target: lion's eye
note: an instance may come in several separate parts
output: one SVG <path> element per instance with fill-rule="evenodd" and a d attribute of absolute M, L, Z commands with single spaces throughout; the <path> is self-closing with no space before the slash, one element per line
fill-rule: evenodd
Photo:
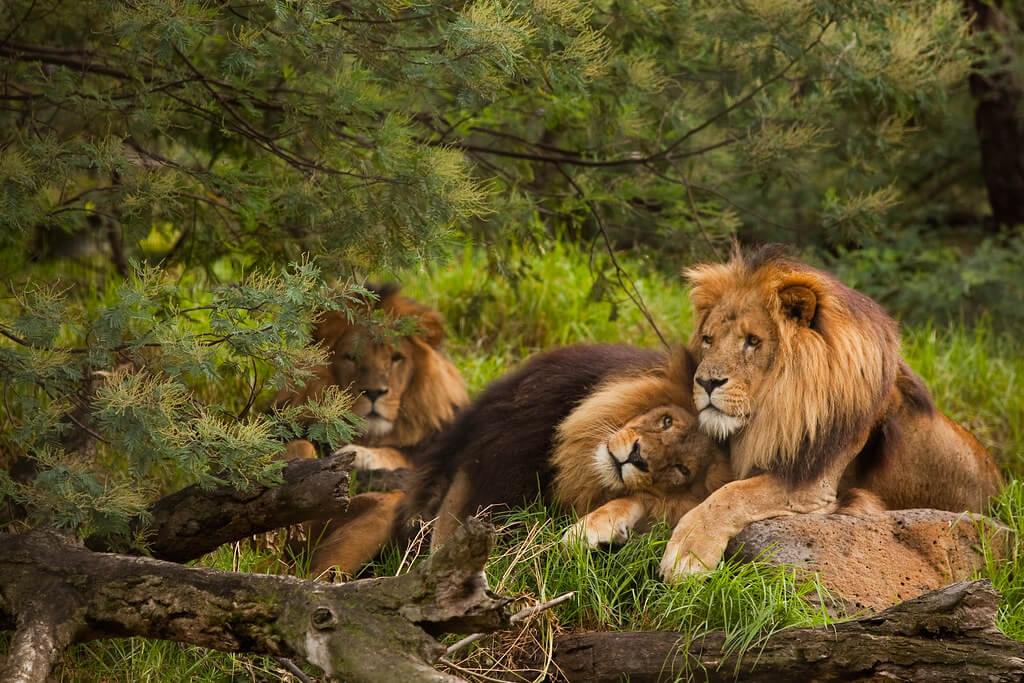
<path fill-rule="evenodd" d="M 405 357 L 400 353 L 394 353 L 391 358 L 391 363 L 396 363 L 404 361 Z"/>
<path fill-rule="evenodd" d="M 343 359 L 347 361 L 355 363 L 357 359 L 355 355 L 351 353 L 347 353 L 343 355 Z"/>
<path fill-rule="evenodd" d="M 713 340 L 711 336 L 707 335 L 703 335 L 702 338 L 702 345 L 705 347 L 710 347 L 710 344 L 711 346 Z"/>
<path fill-rule="evenodd" d="M 757 348 L 761 343 L 761 338 L 751 334 L 747 336 L 745 342 L 747 347 L 752 348 Z"/>
<path fill-rule="evenodd" d="M 684 477 L 689 477 L 691 473 L 688 467 L 681 465 L 677 464 L 672 466 L 677 470 L 678 473 Z"/>
<path fill-rule="evenodd" d="M 661 424 L 663 430 L 666 430 L 672 426 L 673 420 L 671 416 L 666 414 L 662 417 Z"/>

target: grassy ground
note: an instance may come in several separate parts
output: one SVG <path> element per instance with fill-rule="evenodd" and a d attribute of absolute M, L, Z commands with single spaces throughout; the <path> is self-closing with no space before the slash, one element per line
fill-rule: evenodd
<path fill-rule="evenodd" d="M 706 577 L 693 578 L 670 588 L 656 579 L 655 569 L 667 536 L 667 529 L 634 539 L 618 552 L 587 552 L 563 547 L 557 540 L 568 522 L 537 506 L 504 517 L 499 542 L 488 568 L 492 586 L 506 594 L 519 596 L 523 603 L 546 600 L 572 590 L 577 598 L 537 618 L 520 631 L 483 641 L 481 647 L 462 653 L 454 664 L 463 675 L 508 677 L 517 652 L 546 650 L 556 630 L 673 628 L 695 636 L 709 629 L 725 629 L 734 648 L 745 648 L 781 627 L 827 623 L 829 617 L 820 607 L 821 588 L 789 570 L 759 565 L 726 565 Z M 556 345 L 582 341 L 621 341 L 644 345 L 657 345 L 657 337 L 637 309 L 628 302 L 612 305 L 590 296 L 594 279 L 586 255 L 558 243 L 546 253 L 508 264 L 519 277 L 499 279 L 487 273 L 485 256 L 469 249 L 441 269 L 403 276 L 407 292 L 443 310 L 452 329 L 449 350 L 475 392 L 529 353 Z M 904 329 L 905 356 L 932 388 L 939 407 L 969 426 L 996 455 L 1010 477 L 1024 474 L 1024 364 L 1018 341 L 982 326 L 923 327 Z M 196 681 L 289 680 L 274 661 L 244 656 L 230 656 L 169 644 L 133 640 L 78 647 L 68 658 L 61 680 L 90 681 Z M 685 340 L 691 324 L 686 292 L 678 278 L 647 272 L 643 262 L 628 259 L 624 262 L 663 333 L 671 339 Z M 1008 561 L 991 561 L 984 573 L 1004 593 L 999 626 L 1011 636 L 1024 640 L 1024 557 L 1017 554 Z M 994 513 L 1019 533 L 1024 532 L 1024 485 L 1014 481 L 995 506 Z M 224 548 L 203 561 L 209 565 L 246 570 L 267 566 L 253 551 Z M 417 552 L 392 552 L 368 570 L 381 576 L 405 570 Z"/>

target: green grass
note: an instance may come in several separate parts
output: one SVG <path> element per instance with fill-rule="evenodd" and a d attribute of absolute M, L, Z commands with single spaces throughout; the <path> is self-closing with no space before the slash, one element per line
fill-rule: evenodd
<path fill-rule="evenodd" d="M 493 587 L 524 602 L 544 601 L 567 591 L 577 591 L 576 599 L 547 612 L 515 632 L 487 638 L 456 661 L 459 674 L 494 675 L 515 660 L 517 652 L 547 650 L 556 632 L 575 629 L 677 629 L 693 637 L 712 629 L 724 629 L 733 648 L 746 649 L 780 627 L 828 623 L 817 584 L 788 570 L 761 565 L 728 564 L 707 576 L 688 579 L 677 586 L 665 586 L 655 575 L 667 530 L 636 538 L 617 552 L 591 552 L 563 547 L 557 540 L 568 521 L 537 506 L 505 516 L 498 544 L 487 570 Z M 518 276 L 511 279 L 491 275 L 485 254 L 468 248 L 446 266 L 403 275 L 407 293 L 439 308 L 446 315 L 451 333 L 448 350 L 475 392 L 535 350 L 581 341 L 617 341 L 652 346 L 659 342 L 644 318 L 627 300 L 615 306 L 592 297 L 593 278 L 587 255 L 559 242 L 542 254 L 516 254 L 503 266 Z M 1021 344 L 984 323 L 974 326 L 904 328 L 904 356 L 931 388 L 940 408 L 964 423 L 994 452 L 1010 478 L 1024 474 L 1024 358 Z M 130 681 L 181 681 L 288 680 L 273 661 L 256 657 L 223 655 L 172 644 L 132 640 L 77 647 L 63 670 L 63 680 Z M 627 257 L 622 259 L 662 331 L 672 340 L 684 341 L 692 325 L 686 291 L 679 278 L 652 272 L 643 261 Z M 983 572 L 1003 594 L 998 625 L 1009 635 L 1024 640 L 1024 560 L 1017 551 L 1007 562 L 991 559 Z M 1013 481 L 994 507 L 993 514 L 1017 532 L 1024 533 L 1024 483 Z M 237 558 L 225 547 L 203 562 L 220 568 L 260 568 L 262 559 L 245 550 Z M 392 550 L 369 570 L 382 576 L 406 570 L 416 555 Z"/>

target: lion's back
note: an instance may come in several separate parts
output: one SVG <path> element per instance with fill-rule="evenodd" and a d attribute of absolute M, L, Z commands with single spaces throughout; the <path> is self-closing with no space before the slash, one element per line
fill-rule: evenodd
<path fill-rule="evenodd" d="M 492 383 L 439 437 L 422 460 L 428 464 L 417 474 L 407 506 L 408 512 L 428 516 L 435 513 L 443 495 L 459 471 L 465 493 L 460 503 L 459 514 L 470 514 L 478 508 L 493 505 L 515 505 L 534 498 L 547 487 L 551 477 L 549 459 L 558 425 L 596 387 L 610 378 L 659 366 L 665 362 L 665 353 L 619 344 L 581 344 L 561 348 L 535 355 L 517 369 Z"/>

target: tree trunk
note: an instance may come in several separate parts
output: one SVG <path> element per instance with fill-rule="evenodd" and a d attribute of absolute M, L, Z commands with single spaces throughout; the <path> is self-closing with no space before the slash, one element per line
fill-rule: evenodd
<path fill-rule="evenodd" d="M 283 484 L 275 486 L 258 486 L 244 492 L 227 486 L 209 490 L 191 486 L 161 499 L 150 508 L 149 549 L 153 557 L 174 562 L 185 562 L 198 558 L 224 544 L 275 529 L 311 520 L 323 519 L 342 514 L 348 506 L 349 465 L 353 456 L 346 454 L 321 459 L 292 461 L 282 470 Z M 86 540 L 86 547 L 99 551 L 130 551 L 129 539 L 108 539 L 94 536 Z M 144 528 L 141 520 L 135 527 Z"/>
<path fill-rule="evenodd" d="M 609 682 L 627 679 L 633 682 L 671 680 L 691 674 L 701 680 L 759 682 L 781 681 L 872 680 L 955 682 L 970 680 L 1017 681 L 1024 679 L 1024 645 L 1001 634 L 993 625 L 999 598 L 988 581 L 958 583 L 899 604 L 877 614 L 822 628 L 787 629 L 774 634 L 763 643 L 754 644 L 742 655 L 726 645 L 721 631 L 688 642 L 681 634 L 666 632 L 585 633 L 562 636 L 556 639 L 554 661 L 569 681 Z"/>
<path fill-rule="evenodd" d="M 482 523 L 473 522 L 452 541 L 406 575 L 335 585 L 286 577 L 243 574 L 187 567 L 154 559 L 92 552 L 50 532 L 35 531 L 20 535 L 0 535 L 0 627 L 17 627 L 7 668 L 0 679 L 29 683 L 44 680 L 67 644 L 101 638 L 137 636 L 170 640 L 231 652 L 247 652 L 302 659 L 322 669 L 331 678 L 354 682 L 458 680 L 430 666 L 446 651 L 432 636 L 440 633 L 488 631 L 507 626 L 506 602 L 487 591 L 482 571 L 491 547 L 490 533 Z"/>
<path fill-rule="evenodd" d="M 983 173 L 995 222 L 1001 225 L 1024 224 L 1024 120 L 1021 113 L 1024 102 L 1024 85 L 1013 69 L 1014 54 L 1008 54 L 1019 31 L 1013 15 L 1014 7 L 1004 8 L 1002 1 L 966 0 L 967 11 L 974 15 L 973 31 L 990 34 L 989 45 L 993 46 L 994 54 L 991 62 L 978 64 L 969 79 L 971 91 L 976 101 L 975 124 L 980 146 Z"/>

